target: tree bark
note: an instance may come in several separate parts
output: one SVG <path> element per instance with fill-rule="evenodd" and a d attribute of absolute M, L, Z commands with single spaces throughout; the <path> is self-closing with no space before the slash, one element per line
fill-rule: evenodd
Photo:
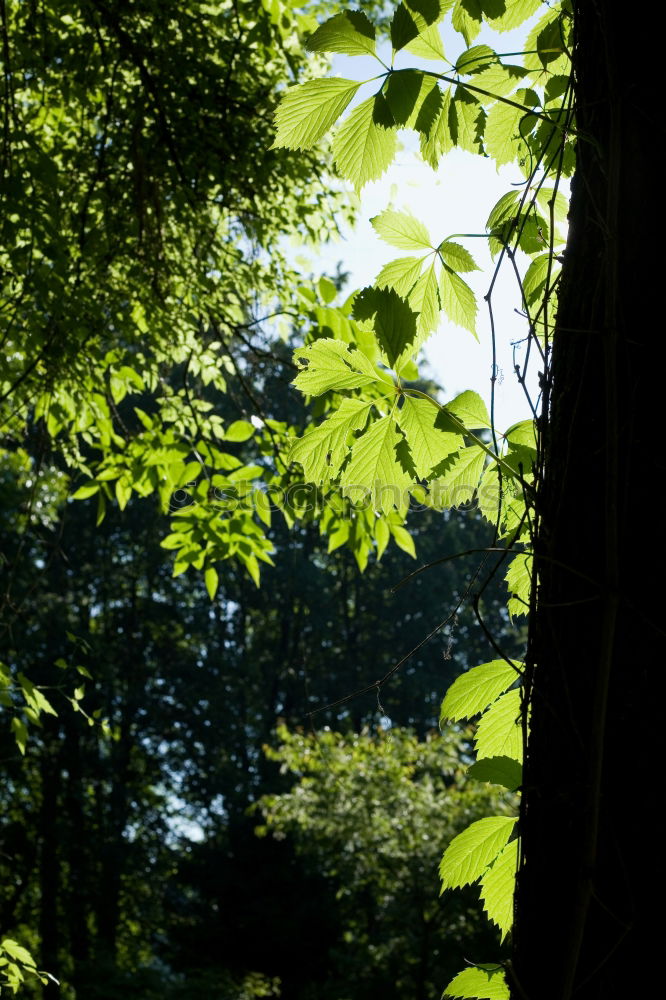
<path fill-rule="evenodd" d="M 527 663 L 532 678 L 530 731 L 525 766 L 521 822 L 522 856 L 518 879 L 511 997 L 532 1000 L 597 1000 L 641 995 L 641 967 L 650 957 L 648 911 L 652 909 L 657 852 L 654 778 L 645 762 L 656 760 L 658 724 L 645 723 L 663 643 L 664 584 L 657 544 L 638 529 L 647 497 L 665 462 L 654 438 L 661 421 L 665 351 L 663 334 L 655 329 L 657 288 L 645 271 L 654 241 L 655 220 L 646 203 L 651 191 L 658 191 L 649 105 L 650 81 L 626 71 L 627 22 L 602 4 L 577 0 L 574 60 L 578 133 L 576 170 L 552 364 L 552 403 L 545 433 L 545 466 L 539 490 L 539 525 L 535 548 L 539 578 L 537 605 L 531 621 Z M 651 516 L 651 534 L 659 531 Z"/>

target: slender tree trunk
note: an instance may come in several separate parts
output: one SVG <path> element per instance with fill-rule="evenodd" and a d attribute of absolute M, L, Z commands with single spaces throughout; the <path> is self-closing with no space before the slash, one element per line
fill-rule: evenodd
<path fill-rule="evenodd" d="M 537 547 L 539 577 L 538 604 L 531 626 L 527 666 L 533 665 L 532 714 L 525 770 L 522 815 L 523 853 L 518 883 L 511 996 L 516 1000 L 604 1000 L 652 995 L 641 990 L 641 968 L 650 957 L 648 912 L 659 851 L 653 810 L 658 791 L 648 762 L 656 760 L 658 723 L 645 717 L 655 698 L 652 688 L 662 653 L 664 585 L 659 556 L 659 526 L 646 509 L 664 459 L 655 439 L 662 419 L 666 354 L 656 303 L 657 289 L 645 272 L 658 223 L 647 201 L 657 188 L 648 82 L 624 71 L 628 22 L 600 3 L 575 2 L 577 39 L 574 55 L 578 111 L 578 157 L 554 351 L 551 417 L 547 431 Z M 651 539 L 639 529 L 649 515 Z"/>
<path fill-rule="evenodd" d="M 40 895 L 39 925 L 40 943 L 39 959 L 41 966 L 58 977 L 60 941 L 59 912 L 58 902 L 61 884 L 58 813 L 61 773 L 58 746 L 59 735 L 56 721 L 48 717 L 44 723 L 44 744 L 42 750 L 40 770 L 41 774 L 41 801 L 38 832 L 39 842 L 39 873 Z M 59 986 L 50 980 L 43 988 L 43 997 L 47 1000 L 60 996 Z"/>

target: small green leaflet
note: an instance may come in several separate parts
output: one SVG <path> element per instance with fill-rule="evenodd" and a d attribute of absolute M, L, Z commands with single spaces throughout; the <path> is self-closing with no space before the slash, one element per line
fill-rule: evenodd
<path fill-rule="evenodd" d="M 518 840 L 513 840 L 505 846 L 491 867 L 483 876 L 481 882 L 481 896 L 487 916 L 500 928 L 502 941 L 511 929 L 513 922 L 513 898 L 518 858 Z"/>
<path fill-rule="evenodd" d="M 462 449 L 458 456 L 451 461 L 444 475 L 431 481 L 430 485 L 432 502 L 435 508 L 441 510 L 460 506 L 469 502 L 473 497 L 481 476 L 486 456 L 484 450 L 477 446 L 472 446 Z"/>
<path fill-rule="evenodd" d="M 509 601 L 509 610 L 512 615 L 526 615 L 529 609 L 533 555 L 526 553 L 518 553 L 510 563 L 505 578 L 508 589 L 512 595 Z"/>
<path fill-rule="evenodd" d="M 475 153 L 482 153 L 482 142 L 486 118 L 486 113 L 476 97 L 464 89 L 464 85 L 462 83 L 456 90 L 455 96 L 452 102 L 449 117 L 449 123 L 451 134 L 454 144 L 465 150 Z"/>
<path fill-rule="evenodd" d="M 241 420 L 237 420 L 230 424 L 228 428 L 224 431 L 223 440 L 231 442 L 242 442 L 246 441 L 253 436 L 255 432 L 255 428 L 249 421 Z"/>
<path fill-rule="evenodd" d="M 541 5 L 542 0 L 504 0 L 503 6 L 505 10 L 497 17 L 493 17 L 491 13 L 486 14 L 487 19 L 494 29 L 501 32 L 510 30 L 519 26 L 536 12 Z"/>
<path fill-rule="evenodd" d="M 387 513 L 394 508 L 403 508 L 408 489 L 412 482 L 412 476 L 402 468 L 395 449 L 404 440 L 397 430 L 392 416 L 387 415 L 374 422 L 366 432 L 354 443 L 349 464 L 341 476 L 342 492 L 355 503 L 371 502 L 375 510 L 380 510 Z"/>
<path fill-rule="evenodd" d="M 445 61 L 446 57 L 440 32 L 436 24 L 432 24 L 421 31 L 417 37 L 409 41 L 404 47 L 412 54 L 424 59 L 431 60 L 440 60 Z"/>
<path fill-rule="evenodd" d="M 430 92 L 436 87 L 436 82 L 431 78 L 426 78 L 422 72 L 415 70 L 397 70 L 392 73 L 388 79 L 385 90 L 386 99 L 396 125 L 407 128 L 413 127 L 419 113 L 421 106 Z"/>
<path fill-rule="evenodd" d="M 464 51 L 457 60 L 454 68 L 456 72 L 465 75 L 477 72 L 491 63 L 497 60 L 497 56 L 493 49 L 486 45 L 476 45 Z"/>
<path fill-rule="evenodd" d="M 480 0 L 456 0 L 456 4 L 452 16 L 452 28 L 462 35 L 468 47 L 480 31 L 483 15 Z"/>
<path fill-rule="evenodd" d="M 473 291 L 460 276 L 445 263 L 441 271 L 439 288 L 442 307 L 451 321 L 468 330 L 476 337 L 476 324 L 477 304 Z"/>
<path fill-rule="evenodd" d="M 342 399 L 338 408 L 319 426 L 309 431 L 294 443 L 289 454 L 289 462 L 295 461 L 301 464 L 307 481 L 318 483 L 326 482 L 335 477 L 349 452 L 349 441 L 352 433 L 362 428 L 366 422 L 371 403 L 356 399 Z"/>
<path fill-rule="evenodd" d="M 482 758 L 468 768 L 467 775 L 477 780 L 501 785 L 511 791 L 518 789 L 522 782 L 522 765 L 514 759 L 506 756 L 498 756 L 487 758 Z"/>
<path fill-rule="evenodd" d="M 358 10 L 350 10 L 338 14 L 320 26 L 307 42 L 306 48 L 312 51 L 334 52 L 350 55 L 375 55 L 375 28 L 364 13 Z"/>
<path fill-rule="evenodd" d="M 479 394 L 472 390 L 466 390 L 445 405 L 443 412 L 452 414 L 462 422 L 468 430 L 489 429 L 491 425 L 487 407 Z"/>
<path fill-rule="evenodd" d="M 491 108 L 486 122 L 484 136 L 485 149 L 495 160 L 498 166 L 510 163 L 521 158 L 525 149 L 525 140 L 538 121 L 536 117 L 503 102 L 499 102 Z M 518 91 L 515 97 L 522 103 L 524 99 L 521 95 L 531 93 L 532 91 Z"/>
<path fill-rule="evenodd" d="M 398 360 L 404 353 L 411 354 L 417 332 L 417 316 L 407 301 L 399 296 L 393 289 L 366 287 L 355 297 L 353 311 L 355 319 L 364 320 L 374 318 L 374 328 L 376 337 L 391 367 L 397 367 Z"/>
<path fill-rule="evenodd" d="M 427 131 L 422 131 L 420 138 L 420 150 L 423 158 L 435 171 L 438 167 L 441 156 L 453 149 L 455 144 L 451 131 L 450 122 L 452 97 L 450 88 L 443 95 L 441 101 L 441 109 Z"/>
<path fill-rule="evenodd" d="M 426 480 L 433 467 L 445 457 L 458 449 L 463 441 L 459 434 L 443 432 L 434 426 L 438 413 L 437 408 L 430 402 L 424 399 L 404 397 L 402 407 L 397 414 L 398 420 L 407 439 L 418 477 Z"/>
<path fill-rule="evenodd" d="M 444 991 L 444 998 L 456 998 L 456 1000 L 510 1000 L 510 994 L 503 970 L 499 967 L 482 967 L 467 968 L 453 978 Z"/>
<path fill-rule="evenodd" d="M 387 209 L 369 220 L 378 235 L 387 243 L 400 249 L 415 250 L 433 250 L 429 233 L 425 225 L 409 213 Z"/>
<path fill-rule="evenodd" d="M 499 97 L 508 96 L 516 87 L 519 82 L 527 75 L 527 71 L 519 66 L 498 63 L 487 67 L 472 76 L 468 83 Z M 484 104 L 488 104 L 489 98 L 484 97 Z"/>
<path fill-rule="evenodd" d="M 407 257 L 393 260 L 384 266 L 374 282 L 375 286 L 379 288 L 393 288 L 403 299 L 407 296 L 419 278 L 424 258 Z"/>
<path fill-rule="evenodd" d="M 552 259 L 550 254 L 542 254 L 533 259 L 528 268 L 523 281 L 523 294 L 528 305 L 532 305 L 540 300 L 543 293 L 550 269 L 551 284 L 561 267 Z"/>
<path fill-rule="evenodd" d="M 341 390 L 360 387 L 383 381 L 367 357 L 358 350 L 350 347 L 342 342 L 326 338 L 318 340 L 294 351 L 294 359 L 301 371 L 292 382 L 301 392 L 317 396 L 331 389 Z"/>
<path fill-rule="evenodd" d="M 217 591 L 219 580 L 217 571 L 214 567 L 210 566 L 205 569 L 204 577 L 206 588 L 210 599 L 213 600 Z"/>
<path fill-rule="evenodd" d="M 382 94 L 377 94 L 360 104 L 339 127 L 334 137 L 332 146 L 335 162 L 343 177 L 352 183 L 358 192 L 368 182 L 379 178 L 392 162 L 397 146 L 397 133 L 390 110 Z"/>
<path fill-rule="evenodd" d="M 442 883 L 442 890 L 449 888 L 459 888 L 476 881 L 496 858 L 509 839 L 517 821 L 516 817 L 495 816 L 484 818 L 473 823 L 453 840 L 445 852 L 439 867 L 439 872 Z"/>
<path fill-rule="evenodd" d="M 350 102 L 361 84 L 357 82 L 339 78 L 325 78 L 307 82 L 288 89 L 282 98 L 275 115 L 275 122 L 277 133 L 272 148 L 283 147 L 295 149 L 307 149 L 314 145 L 334 123 Z"/>
<path fill-rule="evenodd" d="M 437 277 L 434 258 L 432 262 L 414 286 L 409 296 L 409 304 L 418 313 L 417 324 L 418 337 L 414 349 L 421 346 L 431 333 L 436 331 L 439 324 L 440 303 Z"/>
<path fill-rule="evenodd" d="M 470 669 L 458 677 L 449 688 L 442 703 L 440 717 L 440 722 L 446 720 L 459 721 L 473 717 L 488 707 L 516 681 L 518 675 L 515 669 L 504 660 L 497 659 Z"/>
<path fill-rule="evenodd" d="M 412 537 L 406 529 L 400 525 L 390 524 L 390 532 L 398 547 L 414 558 L 416 558 L 416 554 L 415 545 Z"/>
<path fill-rule="evenodd" d="M 390 27 L 390 34 L 393 50 L 398 51 L 418 36 L 419 31 L 414 18 L 404 3 L 401 3 L 396 9 Z"/>
<path fill-rule="evenodd" d="M 507 756 L 521 762 L 523 757 L 522 736 L 522 729 L 520 721 L 521 703 L 521 690 L 512 690 L 502 695 L 484 714 L 479 722 L 475 739 L 475 747 L 478 758 L 501 756 Z"/>
<path fill-rule="evenodd" d="M 455 242 L 449 241 L 443 241 L 438 248 L 438 252 L 445 263 L 453 270 L 457 272 L 467 272 L 479 270 L 478 266 L 467 249 Z"/>

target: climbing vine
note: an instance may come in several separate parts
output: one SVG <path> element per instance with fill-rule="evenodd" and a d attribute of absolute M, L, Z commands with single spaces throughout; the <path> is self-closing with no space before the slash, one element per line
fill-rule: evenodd
<path fill-rule="evenodd" d="M 316 326 L 293 356 L 299 370 L 293 385 L 308 397 L 319 399 L 322 418 L 294 441 L 288 458 L 301 466 L 305 479 L 320 486 L 335 486 L 362 518 L 368 510 L 384 517 L 373 524 L 380 555 L 394 517 L 403 518 L 413 500 L 441 511 L 476 499 L 494 534 L 483 561 L 488 577 L 502 571 L 508 586 L 510 614 L 525 615 L 535 599 L 531 552 L 539 517 L 537 499 L 543 464 L 543 422 L 548 413 L 552 324 L 566 233 L 567 200 L 562 181 L 573 173 L 575 131 L 570 73 L 571 11 L 567 1 L 547 6 L 537 0 L 407 0 L 396 7 L 389 25 L 390 44 L 383 45 L 376 25 L 360 10 L 343 10 L 319 26 L 307 43 L 309 51 L 375 58 L 379 74 L 363 81 L 335 78 L 312 79 L 286 91 L 277 110 L 275 147 L 309 149 L 336 125 L 331 146 L 337 169 L 358 190 L 384 173 L 396 154 L 400 129 L 416 130 L 422 158 L 436 171 L 444 155 L 456 147 L 519 168 L 523 180 L 498 200 L 487 220 L 485 234 L 495 264 L 486 297 L 493 353 L 493 377 L 490 413 L 479 395 L 469 390 L 446 402 L 424 392 L 418 382 L 417 355 L 442 318 L 476 334 L 480 307 L 464 276 L 478 266 L 460 237 L 433 235 L 422 221 L 391 206 L 371 220 L 377 235 L 391 246 L 409 253 L 384 266 L 371 286 L 361 289 L 338 308 L 338 330 L 329 322 Z M 523 749 L 528 727 L 531 668 L 506 656 L 489 633 L 498 657 L 459 676 L 443 698 L 441 721 L 454 723 L 480 716 L 475 737 L 476 760 L 469 770 L 476 779 L 514 790 L 520 788 Z M 485 911 L 504 939 L 513 923 L 513 886 L 521 851 L 516 817 L 490 816 L 473 823 L 450 843 L 439 866 L 443 890 L 478 882 Z M 514 274 L 520 312 L 526 325 L 524 362 L 515 366 L 515 375 L 525 390 L 533 416 L 500 432 L 494 418 L 496 332 L 492 292 L 502 266 Z M 469 966 L 446 986 L 446 996 L 492 1000 L 510 996 L 502 963 Z M 526 24 L 524 51 L 504 54 L 477 40 L 482 30 L 500 33 Z M 466 46 L 454 60 L 447 59 L 440 29 L 445 20 Z M 539 368 L 539 398 L 527 392 L 527 367 L 535 358 Z M 424 68 L 396 64 L 405 53 L 427 64 Z M 340 118 L 366 86 L 372 92 Z"/>

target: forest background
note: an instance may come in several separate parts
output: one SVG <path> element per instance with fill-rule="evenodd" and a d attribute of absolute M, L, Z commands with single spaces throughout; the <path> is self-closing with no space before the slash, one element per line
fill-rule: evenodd
<path fill-rule="evenodd" d="M 473 890 L 440 899 L 435 868 L 447 843 L 477 816 L 513 808 L 512 798 L 466 779 L 472 737 L 461 727 L 437 733 L 440 698 L 455 674 L 494 655 L 465 598 L 480 566 L 477 555 L 442 564 L 391 594 L 413 564 L 488 546 L 494 530 L 477 510 L 419 510 L 405 522 L 400 510 L 370 518 L 341 499 L 311 491 L 286 450 L 313 414 L 289 386 L 295 374 L 290 348 L 322 328 L 345 340 L 343 275 L 300 275 L 278 247 L 287 232 L 316 247 L 349 212 L 326 147 L 304 153 L 272 148 L 274 110 L 284 85 L 325 72 L 324 58 L 305 52 L 304 41 L 329 11 L 315 4 L 17 3 L 3 0 L 2 275 L 2 550 L 3 705 L 2 934 L 34 954 L 60 984 L 28 975 L 20 991 L 46 997 L 282 997 L 295 998 L 435 997 L 466 961 L 497 954 L 497 934 L 479 917 Z M 519 656 L 525 637 L 510 624 L 502 580 L 488 585 L 479 604 L 486 624 L 505 650 Z M 388 673 L 403 654 L 418 650 L 384 687 L 340 702 Z M 419 644 L 453 608 L 458 612 L 433 643 Z M 382 24 L 382 5 L 362 5 Z"/>

